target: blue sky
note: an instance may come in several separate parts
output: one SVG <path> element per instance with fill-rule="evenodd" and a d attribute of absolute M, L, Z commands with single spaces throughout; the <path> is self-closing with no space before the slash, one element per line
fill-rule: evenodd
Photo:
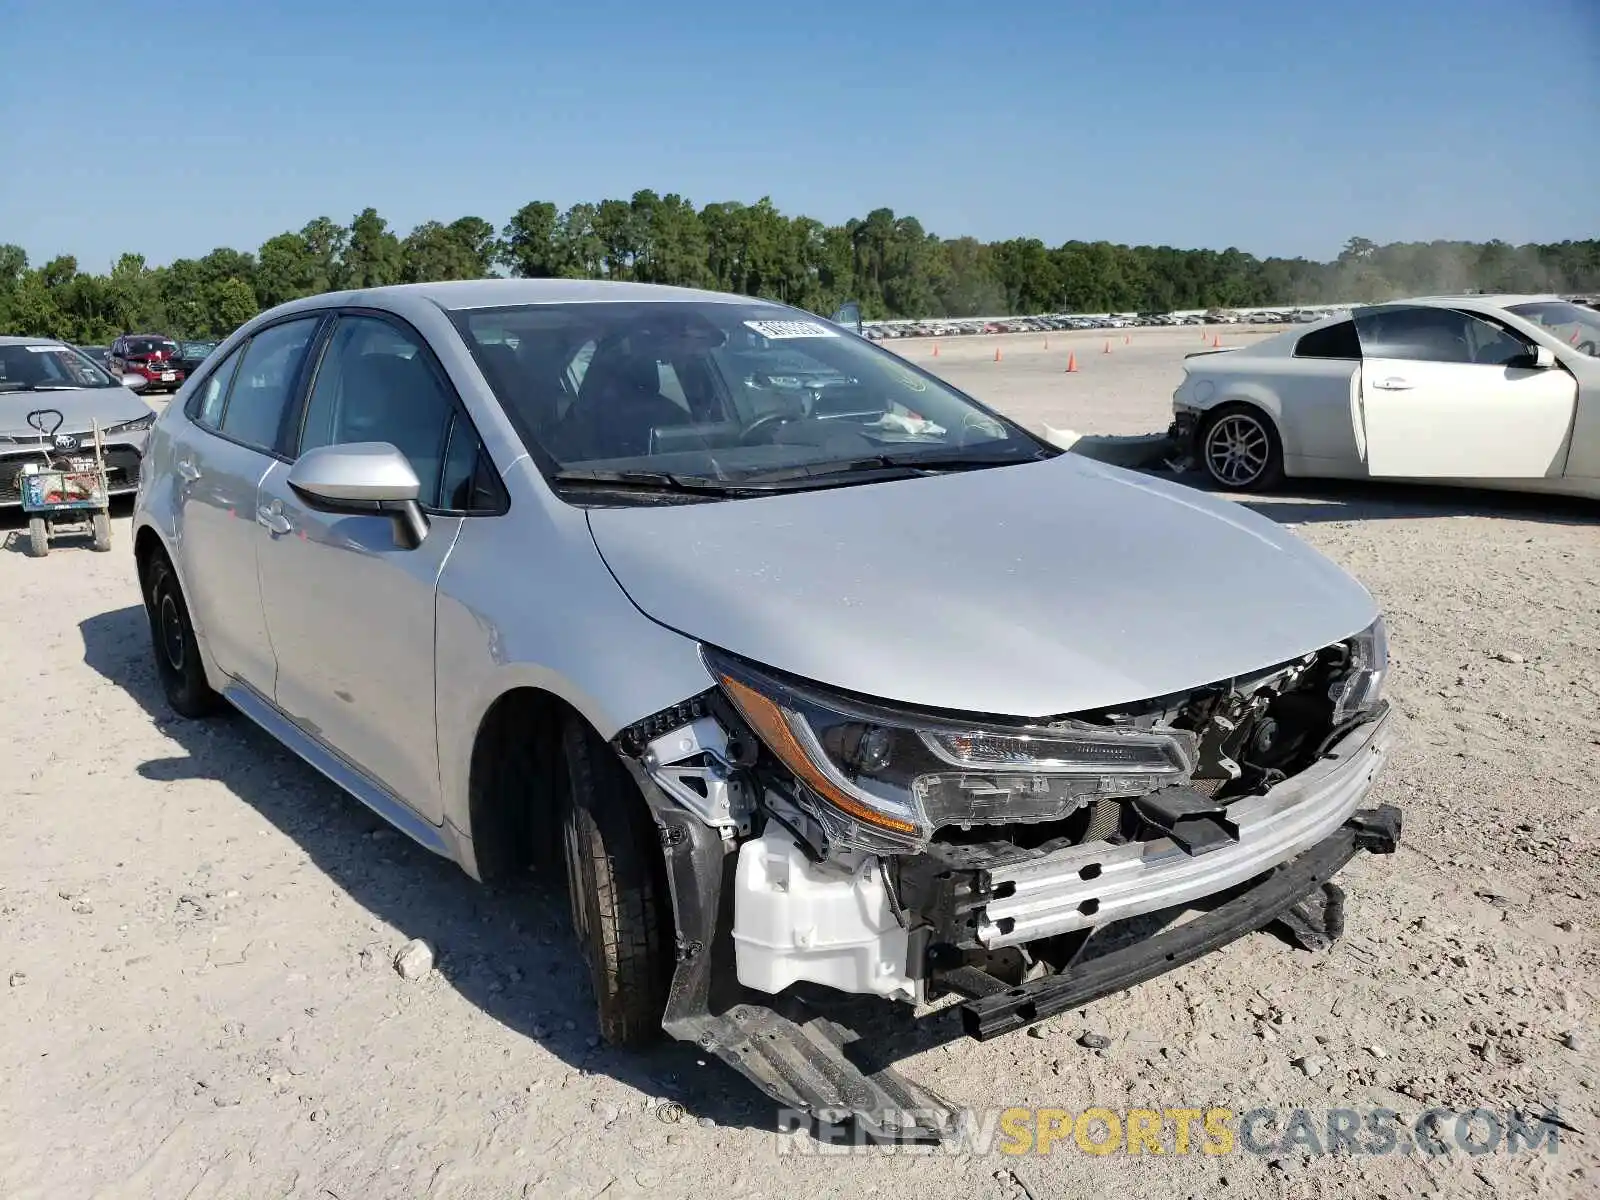
<path fill-rule="evenodd" d="M 0 90 L 0 240 L 21 243 L 35 263 L 64 252 L 96 271 L 129 248 L 157 263 L 227 245 L 247 250 L 322 213 L 343 221 L 372 204 L 402 233 L 422 220 L 480 214 L 498 225 L 528 199 L 567 205 L 652 188 L 705 202 L 770 196 L 781 209 L 835 222 L 887 205 L 944 236 L 1080 238 L 1332 257 L 1347 237 L 1549 240 L 1600 235 L 1600 0 L 1075 3 L 1071 0 L 867 0 L 855 4 L 710 0 L 474 0 L 277 0 L 268 4 L 8 0 Z"/>

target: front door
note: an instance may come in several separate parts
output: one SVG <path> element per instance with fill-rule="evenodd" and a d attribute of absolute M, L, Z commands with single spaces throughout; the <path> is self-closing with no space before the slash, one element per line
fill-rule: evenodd
<path fill-rule="evenodd" d="M 260 550 L 261 594 L 278 666 L 275 703 L 287 716 L 435 825 L 442 821 L 435 716 L 435 597 L 439 577 L 465 517 L 455 499 L 478 463 L 479 444 L 437 362 L 412 331 L 375 315 L 346 315 L 337 320 L 306 404 L 297 454 L 321 446 L 375 441 L 392 443 L 406 455 L 422 484 L 420 503 L 429 514 L 430 532 L 415 549 L 402 546 L 389 517 L 320 513 L 299 499 L 287 484 L 288 464 L 276 464 L 262 483 L 259 501 L 270 528 Z"/>
<path fill-rule="evenodd" d="M 1443 308 L 1393 305 L 1360 310 L 1354 316 L 1362 352 L 1360 399 L 1369 473 L 1376 477 L 1423 478 L 1559 478 L 1565 466 L 1577 400 L 1577 381 L 1561 367 L 1533 367 L 1533 347 L 1510 331 L 1466 312 Z"/>
<path fill-rule="evenodd" d="M 257 519 L 259 483 L 275 463 L 281 422 L 292 398 L 304 357 L 320 319 L 311 317 L 264 328 L 212 372 L 186 411 L 194 426 L 174 447 L 179 531 L 177 550 L 184 589 L 195 621 L 219 669 L 270 697 L 276 669 L 258 587 L 257 549 L 264 532 Z"/>

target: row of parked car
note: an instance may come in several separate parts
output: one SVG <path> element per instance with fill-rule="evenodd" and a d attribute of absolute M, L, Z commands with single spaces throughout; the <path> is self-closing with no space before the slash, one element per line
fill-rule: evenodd
<path fill-rule="evenodd" d="M 1255 324 L 1289 324 L 1315 321 L 1328 314 L 1310 310 L 1255 312 L 1245 315 L 1230 310 L 1214 309 L 1204 313 L 1153 312 L 1086 316 L 1057 314 L 999 319 L 913 320 L 884 321 L 862 325 L 863 336 L 876 340 L 910 337 L 951 337 L 967 335 L 1072 330 L 1117 329 L 1147 326 L 1171 326 L 1250 323 Z"/>
<path fill-rule="evenodd" d="M 145 392 L 175 392 L 183 382 L 221 343 L 213 340 L 176 340 L 163 334 L 125 334 L 109 345 L 80 345 L 75 347 L 117 376 L 136 375 L 146 380 Z"/>

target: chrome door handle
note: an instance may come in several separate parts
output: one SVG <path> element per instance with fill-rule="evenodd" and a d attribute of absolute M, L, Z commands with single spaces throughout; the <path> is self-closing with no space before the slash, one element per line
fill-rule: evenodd
<path fill-rule="evenodd" d="M 179 460 L 176 464 L 176 471 L 186 480 L 192 482 L 200 479 L 201 471 L 189 460 Z"/>
<path fill-rule="evenodd" d="M 294 525 L 282 512 L 280 507 L 276 503 L 273 507 L 264 506 L 258 507 L 256 515 L 257 523 L 261 525 L 274 535 L 286 534 L 292 531 Z"/>
<path fill-rule="evenodd" d="M 1374 382 L 1374 387 L 1383 390 L 1410 390 L 1413 385 L 1405 379 L 1397 377 L 1389 377 Z"/>

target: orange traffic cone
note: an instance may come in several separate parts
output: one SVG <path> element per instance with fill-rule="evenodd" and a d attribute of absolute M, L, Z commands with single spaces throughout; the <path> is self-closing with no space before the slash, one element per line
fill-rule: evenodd
<path fill-rule="evenodd" d="M 998 363 L 1002 361 L 1002 355 L 1001 348 L 997 345 L 995 350 L 994 361 Z"/>
<path fill-rule="evenodd" d="M 1220 348 L 1220 335 L 1214 335 L 1212 339 L 1212 348 Z"/>
<path fill-rule="evenodd" d="M 1076 360 L 1075 352 L 1070 352 L 1066 372 L 1069 373 L 1077 373 L 1079 369 Z"/>
<path fill-rule="evenodd" d="M 932 357 L 939 357 L 939 347 L 937 341 L 934 341 L 932 349 Z"/>
<path fill-rule="evenodd" d="M 1202 342 L 1207 341 L 1208 335 L 1206 329 L 1202 326 L 1200 331 L 1201 333 L 1201 338 Z"/>
<path fill-rule="evenodd" d="M 1124 345 L 1130 344 L 1131 340 L 1131 335 L 1125 333 L 1124 338 Z"/>
<path fill-rule="evenodd" d="M 1110 340 L 1106 339 L 1104 346 L 1103 353 L 1108 354 L 1112 353 Z"/>

